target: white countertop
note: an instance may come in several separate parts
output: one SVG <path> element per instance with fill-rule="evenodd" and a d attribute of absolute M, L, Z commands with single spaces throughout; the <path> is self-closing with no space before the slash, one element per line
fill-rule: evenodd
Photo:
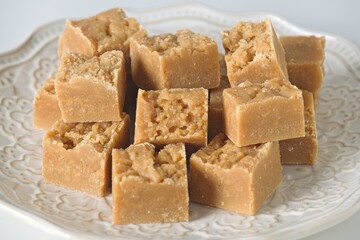
<path fill-rule="evenodd" d="M 45 0 L 22 1 L 18 0 L 0 1 L 0 32 L 2 33 L 0 39 L 0 54 L 13 49 L 20 45 L 36 28 L 45 23 L 62 18 L 70 17 L 74 17 L 78 18 L 90 16 L 103 10 L 116 6 L 120 6 L 146 9 L 181 2 L 177 1 L 156 0 L 152 1 L 132 1 L 98 0 L 94 1 L 84 0 L 55 0 L 51 1 Z M 284 0 L 279 1 L 261 1 L 257 0 L 249 1 L 209 1 L 198 1 L 223 10 L 238 12 L 271 12 L 279 15 L 302 27 L 318 31 L 332 33 L 343 36 L 360 47 L 360 34 L 357 25 L 360 21 L 360 1 L 352 0 L 333 1 L 319 0 L 288 1 Z M 55 237 L 36 228 L 19 218 L 15 214 L 5 211 L 0 208 L 0 239 L 63 239 L 65 238 Z M 308 240 L 322 239 L 326 240 L 339 239 L 359 239 L 360 233 L 359 223 L 360 221 L 360 211 L 348 219 L 343 222 L 324 231 L 306 238 Z"/>

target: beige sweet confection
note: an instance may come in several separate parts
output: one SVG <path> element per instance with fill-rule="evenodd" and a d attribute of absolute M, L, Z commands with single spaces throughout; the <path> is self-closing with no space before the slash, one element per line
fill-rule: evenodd
<path fill-rule="evenodd" d="M 43 158 L 42 173 L 46 182 L 57 184 L 74 190 L 98 196 L 103 196 L 108 193 L 111 185 L 111 153 L 113 148 L 126 147 L 128 142 L 128 136 L 129 118 L 127 114 L 122 114 L 120 122 L 84 123 L 63 123 L 61 120 L 55 123 L 53 127 L 44 135 L 43 142 Z"/>
<path fill-rule="evenodd" d="M 61 119 L 61 112 L 58 105 L 58 101 L 55 93 L 55 89 L 54 82 L 56 78 L 52 77 L 45 81 L 43 85 L 38 91 L 35 96 L 34 101 L 34 105 L 33 120 L 35 128 L 40 128 L 46 130 L 50 129 L 53 124 L 57 121 Z"/>
<path fill-rule="evenodd" d="M 312 165 L 316 163 L 318 146 L 316 126 L 314 106 L 314 102 L 313 97 L 311 93 L 303 90 L 304 107 L 305 125 L 305 137 L 289 139 L 280 141 L 279 142 L 281 156 L 281 160 L 282 164 L 307 164 Z"/>
<path fill-rule="evenodd" d="M 209 119 L 208 128 L 208 139 L 211 139 L 216 136 L 219 132 L 223 131 L 223 105 L 222 100 L 223 90 L 230 87 L 230 84 L 226 74 L 226 65 L 225 63 L 224 56 L 220 54 L 219 59 L 221 75 L 221 79 L 220 86 L 216 88 L 209 90 L 210 95 L 209 98 L 210 98 L 208 110 Z"/>
<path fill-rule="evenodd" d="M 134 82 L 141 88 L 147 90 L 157 90 L 167 88 L 198 88 L 202 87 L 208 89 L 217 87 L 220 82 L 220 73 L 218 59 L 218 50 L 216 42 L 207 36 L 195 33 L 189 30 L 180 30 L 173 34 L 168 33 L 150 37 L 141 37 L 132 39 L 130 45 L 130 50 L 132 74 Z"/>
<path fill-rule="evenodd" d="M 112 181 L 113 203 L 113 224 L 120 224 L 159 223 L 188 221 L 189 217 L 189 204 L 187 174 L 185 151 L 185 146 L 181 143 L 167 145 L 156 154 L 154 145 L 147 143 L 132 145 L 124 150 L 113 149 Z"/>
<path fill-rule="evenodd" d="M 152 91 L 146 91 L 139 89 L 137 101 L 135 129 L 135 137 L 134 142 L 139 143 L 148 142 L 153 144 L 158 148 L 167 144 L 182 142 L 187 144 L 187 147 L 194 148 L 206 146 L 207 142 L 208 120 L 208 90 L 203 88 L 185 89 L 176 88 L 178 89 L 167 89 Z"/>
<path fill-rule="evenodd" d="M 107 51 L 116 50 L 121 50 L 124 54 L 127 63 L 130 63 L 129 58 L 130 52 L 129 48 L 130 44 L 130 39 L 135 35 L 146 35 L 146 33 L 134 18 L 128 18 L 121 8 L 114 8 L 98 14 L 94 16 L 76 21 L 66 20 L 66 24 L 65 29 L 59 39 L 58 46 L 58 53 L 60 58 L 69 53 L 80 53 L 89 56 L 99 56 Z"/>
<path fill-rule="evenodd" d="M 313 93 L 317 92 L 322 85 L 324 74 L 324 68 L 323 64 L 325 56 L 325 37 L 305 36 L 281 36 L 280 40 L 284 48 L 287 64 L 287 68 L 290 82 L 299 88 L 309 91 Z"/>
<path fill-rule="evenodd" d="M 262 83 L 256 84 L 245 82 L 234 88 L 228 88 L 223 91 L 224 121 L 225 133 L 237 146 L 244 146 L 261 143 L 305 136 L 304 115 L 304 110 L 302 94 L 301 90 L 292 85 L 282 80 L 284 79 L 273 78 Z"/>
<path fill-rule="evenodd" d="M 314 108 L 317 106 L 320 96 L 319 97 L 320 93 L 320 88 L 319 90 L 312 93 L 314 101 Z"/>
<path fill-rule="evenodd" d="M 121 120 L 121 113 L 123 109 L 126 87 L 125 68 L 123 54 L 121 51 L 110 51 L 98 56 L 90 57 L 80 54 L 70 54 L 65 56 L 61 59 L 57 77 L 55 84 L 57 95 L 62 116 L 64 122 L 92 122 L 115 121 Z"/>
<path fill-rule="evenodd" d="M 236 147 L 223 133 L 219 133 L 208 145 L 192 155 L 190 159 L 190 178 L 189 182 L 190 196 L 191 201 L 203 204 L 225 209 L 243 214 L 254 215 L 258 210 L 266 199 L 276 190 L 282 179 L 282 169 L 280 161 L 279 146 L 277 141 L 244 147 Z"/>
<path fill-rule="evenodd" d="M 271 23 L 268 19 L 257 23 L 247 22 L 239 22 L 235 24 L 234 28 L 222 32 L 222 41 L 226 53 L 225 57 L 227 68 L 227 73 L 231 86 L 236 86 L 242 82 L 246 81 L 250 81 L 254 83 L 260 83 L 271 78 L 277 77 L 288 80 L 284 50 L 279 41 Z"/>

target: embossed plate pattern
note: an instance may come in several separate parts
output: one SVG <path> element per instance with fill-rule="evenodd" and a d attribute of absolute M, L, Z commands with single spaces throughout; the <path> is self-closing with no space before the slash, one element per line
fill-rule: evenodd
<path fill-rule="evenodd" d="M 45 183 L 41 176 L 41 140 L 43 132 L 35 129 L 32 124 L 32 108 L 33 96 L 44 80 L 56 72 L 57 60 L 57 39 L 63 30 L 64 20 L 60 20 L 41 27 L 17 50 L 0 56 L 0 207 L 15 213 L 32 224 L 43 229 L 65 237 L 82 236 L 87 238 L 106 237 L 117 237 L 129 239 L 149 239 L 155 237 L 159 239 L 195 239 L 204 238 L 249 239 L 266 238 L 283 239 L 303 237 L 336 224 L 358 210 L 360 206 L 360 75 L 360 53 L 358 48 L 341 38 L 326 33 L 326 75 L 316 113 L 319 141 L 319 162 L 314 166 L 284 166 L 284 179 L 280 187 L 256 216 L 245 216 L 195 204 L 191 204 L 191 219 L 189 223 L 112 226 L 111 221 L 111 196 L 104 198 L 97 198 Z M 128 15 L 136 17 L 151 33 L 174 32 L 175 29 L 186 28 L 209 35 L 220 44 L 220 29 L 228 28 L 239 20 L 250 20 L 255 21 L 265 18 L 271 19 L 279 35 L 321 34 L 300 28 L 275 15 L 257 13 L 244 15 L 218 11 L 201 5 L 186 4 L 142 12 L 128 9 Z"/>

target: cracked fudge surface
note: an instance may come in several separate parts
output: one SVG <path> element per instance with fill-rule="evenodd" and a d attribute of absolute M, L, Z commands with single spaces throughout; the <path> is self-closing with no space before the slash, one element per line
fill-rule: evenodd
<path fill-rule="evenodd" d="M 55 86 L 60 108 L 64 122 L 89 122 L 116 121 L 121 120 L 120 116 L 123 108 L 126 88 L 125 63 L 122 51 L 110 51 L 98 56 L 88 57 L 82 54 L 77 54 L 73 53 L 65 56 L 61 59 Z"/>
<path fill-rule="evenodd" d="M 104 196 L 109 190 L 111 182 L 111 152 L 114 147 L 125 147 L 128 142 L 129 115 L 122 114 L 121 121 L 115 122 L 89 123 L 63 123 L 61 120 L 55 123 L 53 127 L 44 135 L 43 142 L 43 177 L 48 182 L 56 184 L 75 190 L 98 196 Z"/>
<path fill-rule="evenodd" d="M 296 138 L 279 141 L 280 150 L 281 156 L 281 160 L 282 164 L 305 164 L 312 165 L 316 163 L 317 159 L 318 145 L 316 125 L 315 116 L 314 105 L 314 101 L 312 93 L 304 90 L 303 91 L 304 106 L 305 128 L 305 136 L 300 138 Z"/>
<path fill-rule="evenodd" d="M 76 21 L 66 20 L 66 24 L 65 29 L 59 40 L 59 56 L 61 57 L 66 54 L 71 53 L 80 53 L 89 56 L 100 55 L 107 51 L 116 50 L 121 50 L 127 59 L 129 56 L 129 42 L 131 37 L 140 31 L 141 27 L 137 21 L 133 18 L 128 18 L 122 9 L 116 8 L 101 13 L 92 17 L 87 18 Z"/>
<path fill-rule="evenodd" d="M 135 129 L 135 143 L 149 142 L 158 147 L 171 143 L 183 142 L 191 146 L 198 147 L 205 146 L 207 143 L 208 117 L 208 90 L 201 88 L 195 89 L 166 89 L 154 91 L 146 91 L 139 89 L 137 103 Z"/>
<path fill-rule="evenodd" d="M 127 149 L 113 149 L 113 169 L 113 222 L 116 224 L 171 222 L 188 221 L 189 215 L 189 203 L 185 148 L 183 143 L 166 145 L 163 149 L 156 153 L 155 148 L 152 144 L 147 143 L 130 145 Z"/>
<path fill-rule="evenodd" d="M 290 82 L 301 89 L 309 91 L 313 93 L 317 93 L 321 87 L 324 75 L 324 68 L 323 64 L 325 57 L 325 37 L 305 36 L 281 36 L 280 41 L 285 49 L 285 53 L 287 64 L 287 69 L 289 74 L 289 78 Z"/>
<path fill-rule="evenodd" d="M 224 122 L 225 132 L 228 137 L 238 146 L 244 146 L 261 143 L 299 137 L 303 137 L 305 133 L 304 130 L 304 111 L 303 100 L 301 91 L 294 86 L 286 82 L 282 79 L 275 78 L 266 81 L 260 84 L 254 84 L 250 82 L 245 82 L 234 88 L 228 88 L 223 91 Z"/>
<path fill-rule="evenodd" d="M 278 77 L 288 81 L 288 75 L 286 65 L 284 50 L 279 41 L 270 21 L 266 20 L 258 23 L 246 22 L 239 22 L 235 24 L 234 28 L 222 32 L 222 41 L 226 53 L 225 57 L 227 68 L 227 73 L 231 86 L 236 86 L 242 82 L 246 81 L 250 81 L 254 83 L 260 83 L 270 78 Z"/>
<path fill-rule="evenodd" d="M 278 142 L 271 142 L 255 145 L 243 147 L 236 147 L 223 133 L 219 133 L 207 146 L 202 148 L 190 157 L 190 180 L 189 185 L 191 201 L 197 202 L 203 204 L 221 208 L 240 213 L 254 215 L 261 206 L 264 201 L 272 194 L 280 183 L 282 178 L 282 169 L 280 161 L 279 148 Z"/>
<path fill-rule="evenodd" d="M 150 37 L 137 37 L 132 39 L 130 51 L 131 58 L 132 74 L 134 82 L 141 88 L 147 90 L 156 90 L 166 88 L 198 88 L 203 87 L 207 89 L 217 87 L 220 82 L 220 71 L 218 61 L 218 50 L 216 42 L 206 36 L 187 30 L 180 30 L 173 34 L 168 33 Z"/>
<path fill-rule="evenodd" d="M 61 119 L 61 112 L 58 105 L 58 102 L 55 91 L 55 79 L 56 78 L 52 77 L 45 81 L 43 85 L 38 91 L 35 96 L 34 101 L 34 109 L 33 118 L 34 126 L 42 129 L 46 130 L 50 129 L 53 124 L 57 121 Z"/>

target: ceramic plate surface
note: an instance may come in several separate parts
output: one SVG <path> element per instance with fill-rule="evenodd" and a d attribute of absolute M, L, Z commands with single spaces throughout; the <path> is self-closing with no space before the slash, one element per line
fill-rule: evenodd
<path fill-rule="evenodd" d="M 117 237 L 131 239 L 196 239 L 204 238 L 249 239 L 267 238 L 276 239 L 300 238 L 327 228 L 345 219 L 358 210 L 360 205 L 360 50 L 345 39 L 332 35 L 309 31 L 296 26 L 277 16 L 265 13 L 240 14 L 223 12 L 200 5 L 187 4 L 140 12 L 132 9 L 127 10 L 128 15 L 136 17 L 151 34 L 173 32 L 177 29 L 188 28 L 215 38 L 221 50 L 220 30 L 231 27 L 238 20 L 256 21 L 266 18 L 270 19 L 279 35 L 306 35 L 313 34 L 326 36 L 326 59 L 325 63 L 326 75 L 320 94 L 320 98 L 316 113 L 319 143 L 318 163 L 314 166 L 284 166 L 284 179 L 276 192 L 262 208 L 256 216 L 247 216 L 231 213 L 223 210 L 192 204 L 190 223 L 115 226 L 111 225 L 111 196 L 104 198 L 98 198 L 64 189 L 44 182 L 41 175 L 41 140 L 43 132 L 35 129 L 32 124 L 33 98 L 36 91 L 48 77 L 55 73 L 58 61 L 57 56 L 57 40 L 63 29 L 64 20 L 53 22 L 36 30 L 26 42 L 16 50 L 0 56 L 0 208 L 4 211 L 11 212 L 28 222 L 46 231 L 66 237 L 103 238 Z"/>

